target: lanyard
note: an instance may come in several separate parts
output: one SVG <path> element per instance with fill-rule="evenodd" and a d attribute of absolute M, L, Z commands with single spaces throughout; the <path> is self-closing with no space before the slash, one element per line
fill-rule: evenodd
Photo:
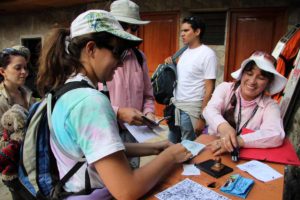
<path fill-rule="evenodd" d="M 254 117 L 255 114 L 258 109 L 258 105 L 256 105 L 256 106 L 252 112 L 251 116 L 249 118 L 240 129 L 239 131 L 239 127 L 241 122 L 241 109 L 242 111 L 241 102 L 241 98 L 239 95 L 239 110 L 238 117 L 238 121 L 236 125 L 236 131 L 237 135 L 241 135 L 240 134 L 243 128 L 245 128 L 250 120 Z"/>

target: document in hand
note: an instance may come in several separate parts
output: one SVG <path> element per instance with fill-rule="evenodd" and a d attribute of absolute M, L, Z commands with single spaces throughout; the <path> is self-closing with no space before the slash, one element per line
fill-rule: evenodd
<path fill-rule="evenodd" d="M 200 153 L 200 151 L 204 149 L 205 147 L 205 145 L 200 143 L 188 140 L 183 140 L 181 143 L 186 149 L 192 153 L 193 157 L 194 157 Z"/>
<path fill-rule="evenodd" d="M 145 142 L 145 141 L 153 138 L 159 136 L 159 135 L 152 130 L 147 126 L 140 126 L 130 125 L 126 123 L 124 123 L 124 125 L 127 129 L 134 137 L 138 142 Z"/>

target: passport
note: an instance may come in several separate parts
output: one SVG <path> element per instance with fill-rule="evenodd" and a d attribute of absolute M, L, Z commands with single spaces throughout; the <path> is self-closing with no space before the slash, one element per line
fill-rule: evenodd
<path fill-rule="evenodd" d="M 242 177 L 242 176 L 238 174 L 234 174 L 229 177 L 226 182 L 220 189 L 223 192 L 232 195 L 243 198 L 245 199 L 252 188 L 254 184 L 254 181 L 251 179 Z"/>

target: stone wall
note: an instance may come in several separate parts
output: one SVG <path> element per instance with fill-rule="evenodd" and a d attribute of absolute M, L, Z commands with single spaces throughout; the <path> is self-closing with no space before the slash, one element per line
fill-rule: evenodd
<path fill-rule="evenodd" d="M 66 8 L 56 9 L 50 9 L 37 12 L 33 12 L 20 14 L 17 13 L 0 16 L 0 49 L 18 44 L 20 44 L 22 38 L 41 37 L 43 39 L 52 27 L 68 27 L 71 21 L 81 12 L 88 9 L 95 9 L 95 8 L 108 10 L 111 0 L 105 0 L 98 3 L 93 3 Z M 140 5 L 141 12 L 177 11 L 179 11 L 181 19 L 187 16 L 192 12 L 199 11 L 216 11 L 221 10 L 225 11 L 232 8 L 248 8 L 271 7 L 288 7 L 288 22 L 289 26 L 300 22 L 300 8 L 296 0 L 250 0 L 201 0 L 132 0 Z M 217 54 L 219 61 L 219 66 L 217 84 L 223 81 L 225 50 L 225 42 L 224 45 L 217 45 L 211 46 Z"/>

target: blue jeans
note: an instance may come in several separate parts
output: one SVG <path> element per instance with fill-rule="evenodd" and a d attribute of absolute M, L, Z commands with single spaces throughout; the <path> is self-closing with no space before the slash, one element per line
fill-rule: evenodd
<path fill-rule="evenodd" d="M 191 120 L 188 114 L 181 110 L 180 111 L 180 126 L 176 126 L 175 127 L 174 122 L 168 124 L 169 128 L 169 133 L 168 137 L 170 141 L 174 143 L 178 143 L 182 141 L 183 140 L 190 140 L 192 141 L 196 139 L 196 135 L 193 128 Z"/>

